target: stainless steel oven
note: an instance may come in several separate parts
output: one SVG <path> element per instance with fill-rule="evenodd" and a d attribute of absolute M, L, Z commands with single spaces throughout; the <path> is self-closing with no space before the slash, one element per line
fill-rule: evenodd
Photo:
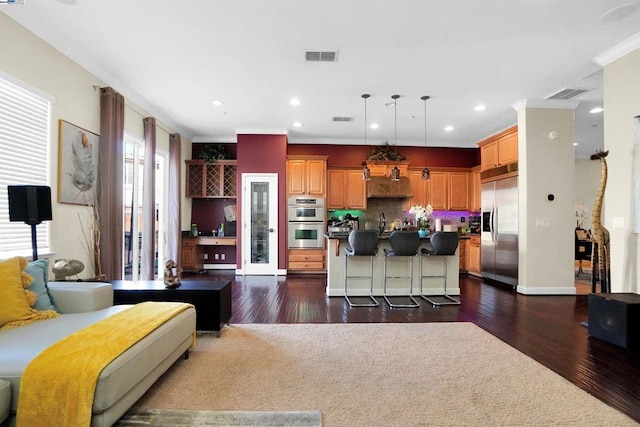
<path fill-rule="evenodd" d="M 290 221 L 288 227 L 288 247 L 294 249 L 324 249 L 324 239 L 325 228 L 323 222 L 300 222 Z"/>
<path fill-rule="evenodd" d="M 288 198 L 288 247 L 299 249 L 320 249 L 324 248 L 325 217 L 326 215 L 324 198 L 311 197 L 307 196 L 297 196 Z"/>
<path fill-rule="evenodd" d="M 291 222 L 296 221 L 313 222 L 315 221 L 324 222 L 325 216 L 325 207 L 324 198 L 319 198 L 300 196 L 295 197 L 290 197 L 288 200 L 288 221 Z"/>

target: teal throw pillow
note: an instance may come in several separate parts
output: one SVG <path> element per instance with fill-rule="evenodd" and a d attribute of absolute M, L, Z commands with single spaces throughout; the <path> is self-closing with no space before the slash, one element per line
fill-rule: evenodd
<path fill-rule="evenodd" d="M 37 310 L 57 310 L 49 293 L 47 288 L 48 276 L 48 259 L 39 259 L 38 260 L 29 262 L 24 271 L 32 277 L 33 277 L 33 282 L 26 288 L 35 293 L 37 297 L 36 303 L 34 307 Z"/>

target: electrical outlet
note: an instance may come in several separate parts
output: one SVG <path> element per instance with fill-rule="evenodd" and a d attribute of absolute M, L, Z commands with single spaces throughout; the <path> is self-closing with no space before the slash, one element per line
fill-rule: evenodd
<path fill-rule="evenodd" d="M 219 254 L 215 253 L 217 254 L 214 254 L 214 259 L 217 260 L 219 259 Z"/>
<path fill-rule="evenodd" d="M 549 220 L 548 218 L 545 218 L 541 219 L 536 219 L 535 225 L 538 227 L 548 227 L 549 225 Z"/>
<path fill-rule="evenodd" d="M 204 260 L 208 260 L 208 253 L 204 253 Z"/>
<path fill-rule="evenodd" d="M 221 260 L 225 260 L 226 256 L 223 252 L 221 255 L 220 253 L 221 257 Z"/>

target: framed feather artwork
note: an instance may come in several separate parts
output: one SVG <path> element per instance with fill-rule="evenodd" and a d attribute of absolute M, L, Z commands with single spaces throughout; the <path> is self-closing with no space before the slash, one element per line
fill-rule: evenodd
<path fill-rule="evenodd" d="M 98 172 L 99 139 L 98 135 L 63 120 L 59 120 L 59 149 L 58 202 L 64 203 L 93 206 L 96 195 L 96 191 Z"/>

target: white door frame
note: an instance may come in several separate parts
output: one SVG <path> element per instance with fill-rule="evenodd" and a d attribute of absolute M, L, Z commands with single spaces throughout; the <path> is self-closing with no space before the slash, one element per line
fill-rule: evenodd
<path fill-rule="evenodd" d="M 279 236 L 278 231 L 278 173 L 243 173 L 241 178 L 242 186 L 242 233 L 241 237 L 242 241 L 242 268 L 238 273 L 244 275 L 279 275 L 278 266 Z M 251 264 L 251 199 L 250 186 L 252 182 L 267 182 L 269 186 L 269 204 L 270 208 L 268 214 L 269 228 L 274 230 L 270 234 L 268 251 L 269 255 L 269 262 L 265 264 Z"/>

